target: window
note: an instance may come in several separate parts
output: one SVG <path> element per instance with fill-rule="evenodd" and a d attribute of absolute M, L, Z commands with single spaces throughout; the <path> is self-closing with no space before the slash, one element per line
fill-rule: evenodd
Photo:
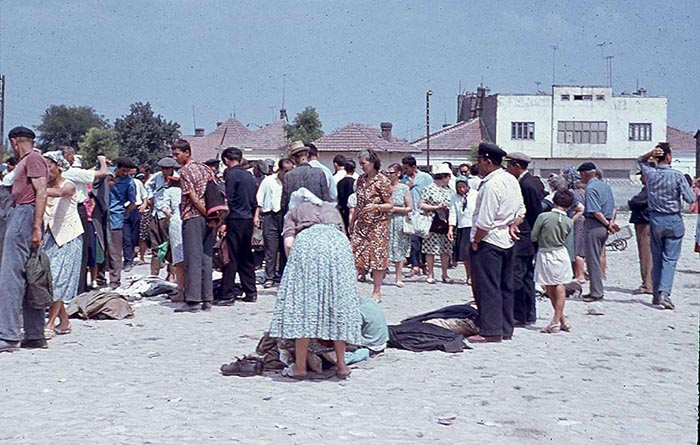
<path fill-rule="evenodd" d="M 607 122 L 601 121 L 558 121 L 558 125 L 557 142 L 568 144 L 606 144 L 607 140 Z"/>
<path fill-rule="evenodd" d="M 516 140 L 534 140 L 534 136 L 535 132 L 534 128 L 534 122 L 511 122 L 511 139 Z"/>
<path fill-rule="evenodd" d="M 652 141 L 652 129 L 650 123 L 629 123 L 629 141 Z"/>
<path fill-rule="evenodd" d="M 564 101 L 569 101 L 570 99 L 570 95 L 568 94 L 562 94 L 561 96 L 561 100 Z"/>
<path fill-rule="evenodd" d="M 593 97 L 592 95 L 574 95 L 574 99 L 575 101 L 579 101 L 583 100 L 586 101 L 590 101 L 594 98 Z"/>
<path fill-rule="evenodd" d="M 596 95 L 596 100 L 599 101 L 605 100 L 605 96 L 603 95 Z"/>

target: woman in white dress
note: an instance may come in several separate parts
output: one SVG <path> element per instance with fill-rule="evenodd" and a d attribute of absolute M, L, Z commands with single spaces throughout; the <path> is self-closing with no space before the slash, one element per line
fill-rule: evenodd
<path fill-rule="evenodd" d="M 176 282 L 178 286 L 178 293 L 177 300 L 181 301 L 185 284 L 184 265 L 184 255 L 182 235 L 182 222 L 180 212 L 180 205 L 182 194 L 179 177 L 172 176 L 167 178 L 168 182 L 168 187 L 164 192 L 163 198 L 158 203 L 159 210 L 163 212 L 168 220 L 168 233 L 172 262 L 175 269 Z"/>

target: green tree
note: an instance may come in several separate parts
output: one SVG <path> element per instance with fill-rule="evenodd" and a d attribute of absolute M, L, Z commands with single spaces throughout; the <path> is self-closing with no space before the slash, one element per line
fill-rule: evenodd
<path fill-rule="evenodd" d="M 120 118 L 116 119 L 114 128 L 117 134 L 120 147 L 120 156 L 127 157 L 138 165 L 145 163 L 153 164 L 163 157 L 169 154 L 169 147 L 180 135 L 180 125 L 172 121 L 167 121 L 160 115 L 155 115 L 149 102 L 144 103 L 138 102 L 130 106 L 130 113 Z"/>
<path fill-rule="evenodd" d="M 40 133 L 38 140 L 40 148 L 44 151 L 55 148 L 58 145 L 69 145 L 78 150 L 78 145 L 80 141 L 90 128 L 108 128 L 108 122 L 91 107 L 83 106 L 51 105 L 45 111 L 41 118 L 41 122 L 36 128 Z"/>
<path fill-rule="evenodd" d="M 286 136 L 290 141 L 301 140 L 306 143 L 316 140 L 323 136 L 322 125 L 318 113 L 314 107 L 307 106 L 304 110 L 296 115 L 293 123 L 285 126 Z"/>
<path fill-rule="evenodd" d="M 97 157 L 100 153 L 104 155 L 109 159 L 116 159 L 119 155 L 119 144 L 117 140 L 117 133 L 111 129 L 92 127 L 87 133 L 79 144 L 79 153 L 82 157 L 83 167 L 88 168 L 93 168 L 97 163 Z"/>

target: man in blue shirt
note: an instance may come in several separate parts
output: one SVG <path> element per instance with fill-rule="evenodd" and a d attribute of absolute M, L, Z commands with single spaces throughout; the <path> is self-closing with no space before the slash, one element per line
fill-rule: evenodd
<path fill-rule="evenodd" d="M 418 169 L 415 157 L 409 155 L 402 158 L 402 163 L 405 175 L 402 182 L 409 186 L 413 203 L 414 211 L 418 211 L 421 194 L 424 188 L 433 182 L 432 176 Z M 411 277 L 420 274 L 421 270 L 425 265 L 425 255 L 421 253 L 421 247 L 422 239 L 414 235 L 410 235 L 411 245 L 410 259 L 412 270 L 406 277 Z"/>
<path fill-rule="evenodd" d="M 110 228 L 108 245 L 109 247 L 108 258 L 110 281 L 110 287 L 114 288 L 119 287 L 123 263 L 123 235 L 124 219 L 136 206 L 136 187 L 129 173 L 130 169 L 136 168 L 136 166 L 130 159 L 124 158 L 119 158 L 114 161 L 116 167 L 114 173 L 115 178 L 110 190 L 109 218 Z"/>
<path fill-rule="evenodd" d="M 597 172 L 595 164 L 591 162 L 585 162 L 577 168 L 586 187 L 584 218 L 586 262 L 590 279 L 590 293 L 583 297 L 583 301 L 592 302 L 602 300 L 604 296 L 603 273 L 601 262 L 601 256 L 609 234 L 619 230 L 614 221 L 614 199 L 611 187 L 597 177 Z"/>
<path fill-rule="evenodd" d="M 670 145 L 666 142 L 659 142 L 654 149 L 638 158 L 638 164 L 645 178 L 648 194 L 649 218 L 651 237 L 653 294 L 652 304 L 659 305 L 663 308 L 671 310 L 675 308 L 670 298 L 676 266 L 680 254 L 683 236 L 685 232 L 681 212 L 683 205 L 681 199 L 689 204 L 695 202 L 695 196 L 690 186 L 681 172 L 671 168 L 672 156 Z M 656 161 L 656 166 L 649 165 L 648 160 L 653 157 Z"/>

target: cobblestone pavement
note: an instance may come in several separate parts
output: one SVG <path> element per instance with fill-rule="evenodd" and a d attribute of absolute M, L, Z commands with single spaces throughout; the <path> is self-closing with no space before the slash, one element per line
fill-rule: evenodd
<path fill-rule="evenodd" d="M 270 376 L 248 378 L 222 377 L 217 370 L 235 356 L 252 352 L 271 315 L 275 290 L 261 291 L 258 303 L 215 308 L 211 313 L 175 314 L 166 302 L 139 302 L 134 319 L 121 321 L 73 321 L 73 334 L 52 339 L 48 350 L 0 354 L 0 442 L 14 444 L 37 443 L 174 444 L 203 443 L 391 443 L 592 444 L 691 444 L 697 441 L 698 325 L 700 262 L 692 248 L 695 219 L 686 218 L 687 231 L 674 289 L 675 311 L 663 311 L 649 306 L 650 297 L 633 295 L 639 279 L 634 239 L 624 252 L 608 252 L 609 267 L 603 316 L 586 315 L 587 305 L 581 301 L 567 301 L 567 310 L 573 332 L 545 336 L 536 329 L 517 329 L 513 341 L 476 347 L 459 354 L 406 352 L 392 349 L 372 361 L 361 364 L 347 381 L 298 382 Z M 471 299 L 466 285 L 428 285 L 421 280 L 407 283 L 403 289 L 385 285 L 383 306 L 390 324 L 420 312 Z M 548 301 L 540 301 L 537 327 L 543 326 L 551 313 Z M 453 278 L 465 278 L 460 268 L 451 270 Z M 369 284 L 359 284 L 363 295 L 372 292 Z"/>

